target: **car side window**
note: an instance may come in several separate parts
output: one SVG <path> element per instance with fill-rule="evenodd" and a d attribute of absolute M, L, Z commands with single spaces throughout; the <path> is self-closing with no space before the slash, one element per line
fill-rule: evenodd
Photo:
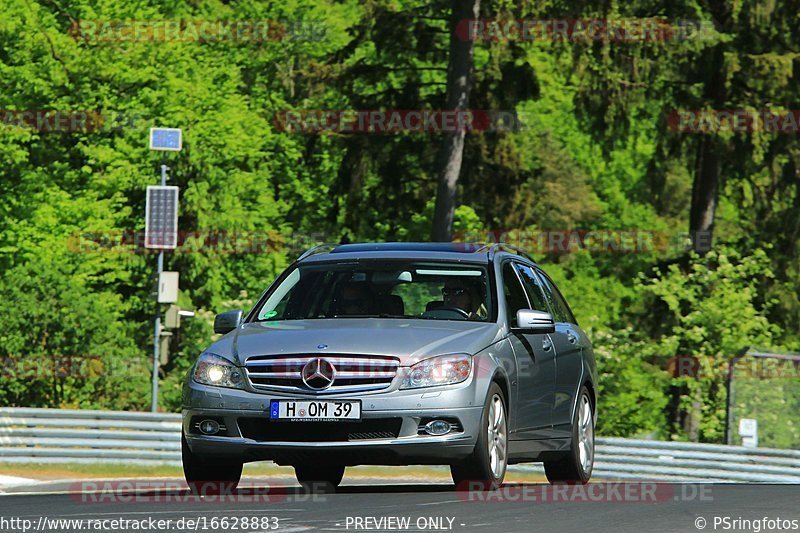
<path fill-rule="evenodd" d="M 521 309 L 528 309 L 530 305 L 525 292 L 519 280 L 511 262 L 508 262 L 503 265 L 502 273 L 503 279 L 503 288 L 505 297 L 508 322 L 511 327 L 517 327 L 517 311 Z"/>
<path fill-rule="evenodd" d="M 532 306 L 532 309 L 549 313 L 551 312 L 550 308 L 547 303 L 546 297 L 539 281 L 534 273 L 532 268 L 526 265 L 516 262 L 515 266 L 522 280 L 530 302 Z"/>
<path fill-rule="evenodd" d="M 550 278 L 540 271 L 537 271 L 539 279 L 542 279 L 542 286 L 548 299 L 552 305 L 555 316 L 557 322 L 571 323 L 577 325 L 577 322 L 572 313 L 566 301 Z"/>

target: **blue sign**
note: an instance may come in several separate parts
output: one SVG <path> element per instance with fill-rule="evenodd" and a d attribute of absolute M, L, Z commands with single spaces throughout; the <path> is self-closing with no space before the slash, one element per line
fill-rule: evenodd
<path fill-rule="evenodd" d="M 150 128 L 150 150 L 171 151 L 180 151 L 182 148 L 182 130 L 178 128 Z"/>
<path fill-rule="evenodd" d="M 279 402 L 275 401 L 271 401 L 270 417 L 274 419 L 279 417 Z"/>

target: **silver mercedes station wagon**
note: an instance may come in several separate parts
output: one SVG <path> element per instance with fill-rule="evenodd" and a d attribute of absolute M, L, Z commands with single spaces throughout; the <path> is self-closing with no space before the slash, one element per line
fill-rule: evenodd
<path fill-rule="evenodd" d="M 224 335 L 201 354 L 186 380 L 183 393 L 182 454 L 186 480 L 194 490 L 208 481 L 235 489 L 245 462 L 266 460 L 293 466 L 299 483 L 338 486 L 348 465 L 449 465 L 457 487 L 495 487 L 502 483 L 508 464 L 542 461 L 550 482 L 587 483 L 593 468 L 597 373 L 591 344 L 555 284 L 527 254 L 506 245 L 385 243 L 319 246 L 305 253 L 268 288 L 249 312 L 231 311 L 216 316 L 214 331 Z"/>

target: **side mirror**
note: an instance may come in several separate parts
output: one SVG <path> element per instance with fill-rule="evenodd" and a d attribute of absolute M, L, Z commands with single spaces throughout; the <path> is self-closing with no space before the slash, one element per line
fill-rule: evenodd
<path fill-rule="evenodd" d="M 218 334 L 224 334 L 236 329 L 241 325 L 243 314 L 242 310 L 236 310 L 217 314 L 214 321 L 214 332 Z"/>
<path fill-rule="evenodd" d="M 555 332 L 555 323 L 551 314 L 546 312 L 528 309 L 521 309 L 517 311 L 517 327 L 512 329 L 523 333 L 544 334 Z"/>

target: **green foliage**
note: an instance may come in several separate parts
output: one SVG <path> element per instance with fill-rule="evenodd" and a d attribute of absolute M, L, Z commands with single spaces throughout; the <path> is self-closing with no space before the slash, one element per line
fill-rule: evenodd
<path fill-rule="evenodd" d="M 0 359 L 8 377 L 0 382 L 1 404 L 139 409 L 149 407 L 155 255 L 121 245 L 111 251 L 85 234 L 120 240 L 122 233 L 144 230 L 144 187 L 158 182 L 159 165 L 168 163 L 171 184 L 181 187 L 180 230 L 194 234 L 181 249 L 166 254 L 166 269 L 181 272 L 180 306 L 197 310 L 197 318 L 184 321 L 161 379 L 161 409 L 179 410 L 182 377 L 212 337 L 213 313 L 247 306 L 305 247 L 325 241 L 424 240 L 430 233 L 441 134 L 308 134 L 283 131 L 275 117 L 288 110 L 368 109 L 440 109 L 445 104 L 449 2 L 328 0 L 153 2 L 4 0 L 0 32 L 0 109 L 87 110 L 118 118 L 95 130 L 56 134 L 0 123 Z M 673 110 L 706 108 L 797 109 L 797 2 L 700 5 L 692 2 L 606 4 L 521 3 L 483 3 L 481 18 L 610 18 L 649 16 L 704 21 L 717 26 L 698 38 L 644 43 L 478 40 L 470 107 L 517 114 L 520 129 L 467 134 L 454 230 L 459 237 L 497 230 L 524 238 L 537 231 L 610 230 L 652 232 L 664 246 L 627 252 L 531 250 L 553 276 L 594 341 L 600 372 L 600 429 L 606 435 L 649 435 L 720 442 L 724 425 L 725 392 L 719 362 L 751 345 L 800 349 L 800 190 L 800 139 L 796 135 L 732 134 L 713 139 L 722 165 L 715 248 L 706 256 L 688 255 L 684 243 L 699 146 L 710 137 L 672 132 L 665 119 Z M 289 28 L 314 26 L 316 34 L 258 42 L 101 42 L 71 37 L 70 26 L 77 20 L 180 20 L 274 20 Z M 764 420 L 766 442 L 796 446 L 796 389 L 743 387 L 742 405 Z M 147 131 L 154 125 L 183 127 L 186 149 L 165 158 L 147 151 Z M 696 356 L 706 370 L 699 379 L 671 376 L 668 361 L 680 355 Z M 208 234 L 246 243 L 248 250 L 204 240 Z M 714 79 L 725 90 L 722 99 L 708 95 Z M 80 371 L 65 370 L 69 356 L 81 358 Z"/>
<path fill-rule="evenodd" d="M 632 328 L 616 330 L 613 334 L 602 332 L 595 336 L 595 355 L 600 375 L 598 390 L 598 430 L 601 434 L 611 436 L 636 436 L 643 437 L 664 436 L 667 422 L 664 413 L 669 400 L 666 393 L 670 377 L 651 359 L 652 346 L 638 339 Z"/>
<path fill-rule="evenodd" d="M 745 256 L 729 247 L 721 246 L 703 257 L 692 255 L 687 267 L 673 264 L 649 278 L 642 275 L 637 282 L 639 306 L 635 313 L 641 328 L 640 340 L 645 342 L 644 354 L 665 369 L 680 358 L 693 357 L 698 361 L 699 371 L 672 378 L 673 407 L 679 415 L 674 416 L 669 436 L 676 439 L 689 438 L 718 443 L 724 438 L 726 409 L 725 381 L 728 361 L 748 346 L 773 346 L 781 334 L 780 328 L 766 319 L 765 314 L 771 303 L 759 295 L 758 287 L 774 277 L 767 254 L 762 249 Z"/>
<path fill-rule="evenodd" d="M 132 325 L 124 319 L 126 305 L 119 296 L 108 291 L 91 291 L 81 283 L 81 278 L 59 264 L 28 263 L 5 272 L 0 280 L 0 313 L 3 333 L 0 337 L 3 352 L 0 356 L 7 373 L 0 384 L 0 401 L 3 405 L 44 407 L 57 406 L 80 408 L 144 408 L 148 381 L 146 360 L 132 339 Z"/>
<path fill-rule="evenodd" d="M 800 366 L 784 363 L 777 363 L 773 360 L 754 362 L 752 358 L 744 358 L 736 367 L 734 383 L 734 396 L 735 400 L 732 419 L 734 429 L 732 443 L 741 445 L 741 440 L 736 429 L 741 418 L 756 419 L 758 423 L 759 446 L 796 449 L 800 448 L 800 426 L 797 415 L 800 410 Z"/>

